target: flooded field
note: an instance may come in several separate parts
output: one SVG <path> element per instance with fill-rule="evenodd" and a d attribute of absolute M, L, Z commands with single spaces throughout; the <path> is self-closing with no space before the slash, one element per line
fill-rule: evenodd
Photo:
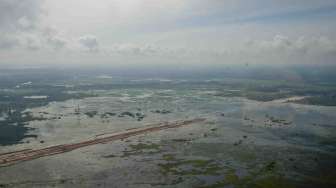
<path fill-rule="evenodd" d="M 65 153 L 40 158 L 8 166 L 0 167 L 0 187 L 209 187 L 259 187 L 263 188 L 280 187 L 336 187 L 336 115 L 336 107 L 296 104 L 289 101 L 297 98 L 268 101 L 250 100 L 244 97 L 226 96 L 222 93 L 236 92 L 229 90 L 223 91 L 213 87 L 183 88 L 170 87 L 145 88 L 132 87 L 89 90 L 91 97 L 64 100 L 26 109 L 21 112 L 32 118 L 24 126 L 26 135 L 17 144 L 7 144 L 0 147 L 0 153 L 29 149 L 37 149 L 62 144 L 76 143 L 137 128 L 143 128 L 160 123 L 205 118 L 205 122 L 199 122 L 176 128 L 146 133 L 127 138 L 81 148 Z M 73 94 L 85 92 L 76 90 L 69 92 Z M 34 97 L 33 100 L 46 99 L 45 97 Z M 0 122 L 7 118 L 3 116 Z"/>

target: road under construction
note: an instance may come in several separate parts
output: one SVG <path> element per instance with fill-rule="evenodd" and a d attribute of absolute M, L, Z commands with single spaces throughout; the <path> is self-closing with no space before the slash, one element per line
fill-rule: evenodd
<path fill-rule="evenodd" d="M 122 140 L 133 136 L 140 135 L 152 132 L 155 132 L 167 129 L 176 128 L 191 124 L 205 121 L 205 118 L 196 118 L 198 119 L 184 120 L 172 122 L 165 122 L 134 129 L 127 130 L 123 132 L 115 133 L 104 133 L 96 136 L 95 138 L 88 140 L 76 143 L 51 146 L 45 148 L 37 149 L 27 149 L 16 151 L 4 153 L 0 154 L 0 167 L 10 166 L 21 162 L 28 161 L 36 159 L 43 157 L 50 156 L 72 151 L 81 148 L 94 145 L 107 143 L 118 140 Z"/>

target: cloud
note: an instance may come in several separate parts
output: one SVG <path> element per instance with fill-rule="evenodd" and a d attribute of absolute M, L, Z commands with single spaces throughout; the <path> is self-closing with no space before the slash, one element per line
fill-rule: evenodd
<path fill-rule="evenodd" d="M 50 48 L 56 50 L 61 49 L 65 47 L 68 41 L 56 28 L 46 25 L 41 22 L 41 17 L 45 15 L 44 13 L 43 6 L 44 0 L 0 0 L 0 49 L 11 49 L 17 47 L 22 49 L 35 50 L 46 49 Z"/>
<path fill-rule="evenodd" d="M 6 35 L 2 35 L 1 37 L 0 35 L 0 49 L 4 49 L 6 50 L 11 49 L 19 45 L 19 41 L 14 37 Z"/>
<path fill-rule="evenodd" d="M 239 45 L 225 45 L 214 48 L 209 48 L 208 44 L 201 48 L 194 46 L 173 46 L 161 45 L 150 43 L 124 43 L 114 44 L 110 46 L 100 46 L 98 51 L 91 58 L 102 59 L 108 62 L 114 60 L 131 63 L 140 62 L 162 63 L 163 62 L 185 62 L 207 64 L 243 64 L 247 63 L 268 64 L 289 64 L 322 63 L 333 63 L 332 60 L 336 58 L 336 41 L 327 37 L 289 37 L 285 35 L 275 35 L 268 40 L 262 39 L 249 40 L 244 42 L 238 41 Z M 87 37 L 82 37 L 82 41 L 94 41 L 92 46 L 85 46 L 88 50 L 97 48 L 95 37 Z"/>
<path fill-rule="evenodd" d="M 62 49 L 68 45 L 69 41 L 65 36 L 63 36 L 64 34 L 57 29 L 58 28 L 48 26 L 44 28 L 42 34 L 45 39 L 46 44 L 56 50 L 58 50 Z"/>
<path fill-rule="evenodd" d="M 201 27 L 207 27 L 233 24 L 231 25 L 251 23 L 257 23 L 272 24 L 282 22 L 291 22 L 316 21 L 324 20 L 331 17 L 335 18 L 336 2 L 333 0 L 325 0 L 321 1 L 311 0 L 283 0 L 279 1 L 273 0 L 252 0 L 248 1 L 240 0 L 214 0 L 210 1 L 198 0 L 188 0 L 182 1 L 174 0 L 166 1 L 144 0 L 134 0 L 133 3 L 128 3 L 129 7 L 124 8 L 129 11 L 118 11 L 119 6 L 111 6 L 116 8 L 112 10 L 113 14 L 109 21 L 114 22 L 127 28 L 135 29 L 139 32 L 167 32 L 182 29 L 187 29 Z M 126 5 L 122 1 L 116 0 L 114 4 Z"/>
<path fill-rule="evenodd" d="M 41 11 L 41 0 L 0 0 L 0 49 L 11 49 L 17 47 L 21 45 L 20 40 L 20 33 L 30 30 L 34 28 L 39 16 L 42 12 Z"/>
<path fill-rule="evenodd" d="M 57 50 L 61 49 L 65 47 L 67 43 L 67 40 L 63 38 L 56 36 L 48 38 L 48 43 L 56 50 Z"/>
<path fill-rule="evenodd" d="M 89 35 L 84 35 L 86 36 L 81 36 L 78 40 L 81 45 L 87 49 L 91 51 L 97 51 L 99 46 L 98 41 L 96 37 L 97 36 Z"/>
<path fill-rule="evenodd" d="M 286 53 L 290 54 L 305 55 L 313 55 L 320 54 L 329 53 L 336 50 L 336 41 L 323 36 L 317 37 L 308 37 L 302 36 L 295 38 L 291 39 L 288 37 L 281 35 L 276 35 L 270 40 L 259 40 L 249 41 L 246 43 L 249 50 L 254 49 L 254 51 L 265 52 L 272 52 L 278 54 Z"/>
<path fill-rule="evenodd" d="M 42 14 L 42 10 L 41 6 L 43 1 L 41 0 L 0 0 L 0 31 L 5 32 L 15 32 L 19 30 L 23 30 L 33 28 L 38 20 L 39 16 Z"/>
<path fill-rule="evenodd" d="M 253 40 L 247 41 L 241 49 L 240 54 L 246 57 L 246 61 L 251 61 L 264 63 L 271 64 L 286 64 L 290 63 L 294 64 L 307 63 L 335 63 L 329 60 L 336 58 L 336 40 L 326 37 L 322 36 L 316 37 L 307 37 L 303 36 L 292 38 L 282 35 L 275 35 L 272 39 L 268 40 Z M 238 54 L 240 53 L 234 52 Z"/>
<path fill-rule="evenodd" d="M 113 61 L 130 62 L 151 60 L 155 63 L 166 61 L 185 62 L 195 62 L 205 64 L 212 62 L 225 63 L 242 63 L 246 62 L 267 63 L 299 63 L 332 61 L 336 56 L 335 29 L 336 25 L 332 22 L 336 16 L 336 5 L 335 0 L 325 0 L 321 1 L 311 0 L 284 0 L 280 1 L 272 0 L 253 0 L 249 1 L 237 0 L 215 0 L 211 1 L 197 0 L 171 0 L 167 1 L 145 0 L 113 0 L 109 1 L 53 0 L 0 0 L 0 52 L 3 57 L 10 57 L 23 61 L 29 59 L 33 62 L 55 59 L 55 61 L 70 61 L 74 59 L 79 62 L 91 60 L 109 62 Z"/>

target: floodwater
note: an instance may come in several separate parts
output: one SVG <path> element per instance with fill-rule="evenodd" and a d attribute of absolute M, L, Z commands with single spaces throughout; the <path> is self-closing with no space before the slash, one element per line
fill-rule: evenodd
<path fill-rule="evenodd" d="M 61 102 L 53 102 L 45 106 L 26 110 L 41 119 L 29 122 L 27 127 L 31 128 L 29 134 L 37 136 L 25 138 L 21 144 L 0 147 L 0 153 L 29 148 L 41 148 L 58 144 L 73 143 L 94 138 L 98 135 L 118 132 L 161 122 L 201 118 L 206 118 L 206 122 L 193 124 L 178 128 L 149 133 L 114 142 L 86 147 L 67 153 L 51 156 L 0 168 L 0 185 L 4 187 L 330 187 L 335 186 L 336 172 L 336 107 L 328 107 L 276 102 L 259 102 L 236 97 L 226 97 L 216 96 L 216 91 L 200 89 L 186 90 L 142 89 L 118 89 L 114 90 L 96 90 L 97 97 Z"/>
<path fill-rule="evenodd" d="M 48 98 L 48 96 L 24 96 L 24 99 L 44 99 Z"/>

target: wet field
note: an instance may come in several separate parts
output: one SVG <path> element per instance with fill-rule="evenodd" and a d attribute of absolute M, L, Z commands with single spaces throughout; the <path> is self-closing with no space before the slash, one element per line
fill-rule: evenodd
<path fill-rule="evenodd" d="M 102 136 L 102 134 L 110 134 L 163 122 L 171 122 L 205 117 L 204 121 L 177 128 L 148 133 L 125 139 L 87 147 L 61 154 L 37 159 L 0 168 L 0 187 L 266 187 L 334 187 L 336 183 L 336 115 L 336 107 L 305 105 L 278 100 L 264 102 L 251 100 L 241 97 L 229 97 L 218 94 L 218 90 L 211 88 L 172 88 L 168 89 L 156 88 L 143 89 L 135 87 L 129 88 L 90 90 L 93 97 L 54 102 L 38 107 L 28 108 L 22 112 L 34 118 L 24 126 L 27 130 L 23 139 L 19 143 L 1 146 L 1 153 L 30 148 L 35 149 L 61 144 L 75 143 Z M 229 93 L 234 91 L 223 91 Z"/>

